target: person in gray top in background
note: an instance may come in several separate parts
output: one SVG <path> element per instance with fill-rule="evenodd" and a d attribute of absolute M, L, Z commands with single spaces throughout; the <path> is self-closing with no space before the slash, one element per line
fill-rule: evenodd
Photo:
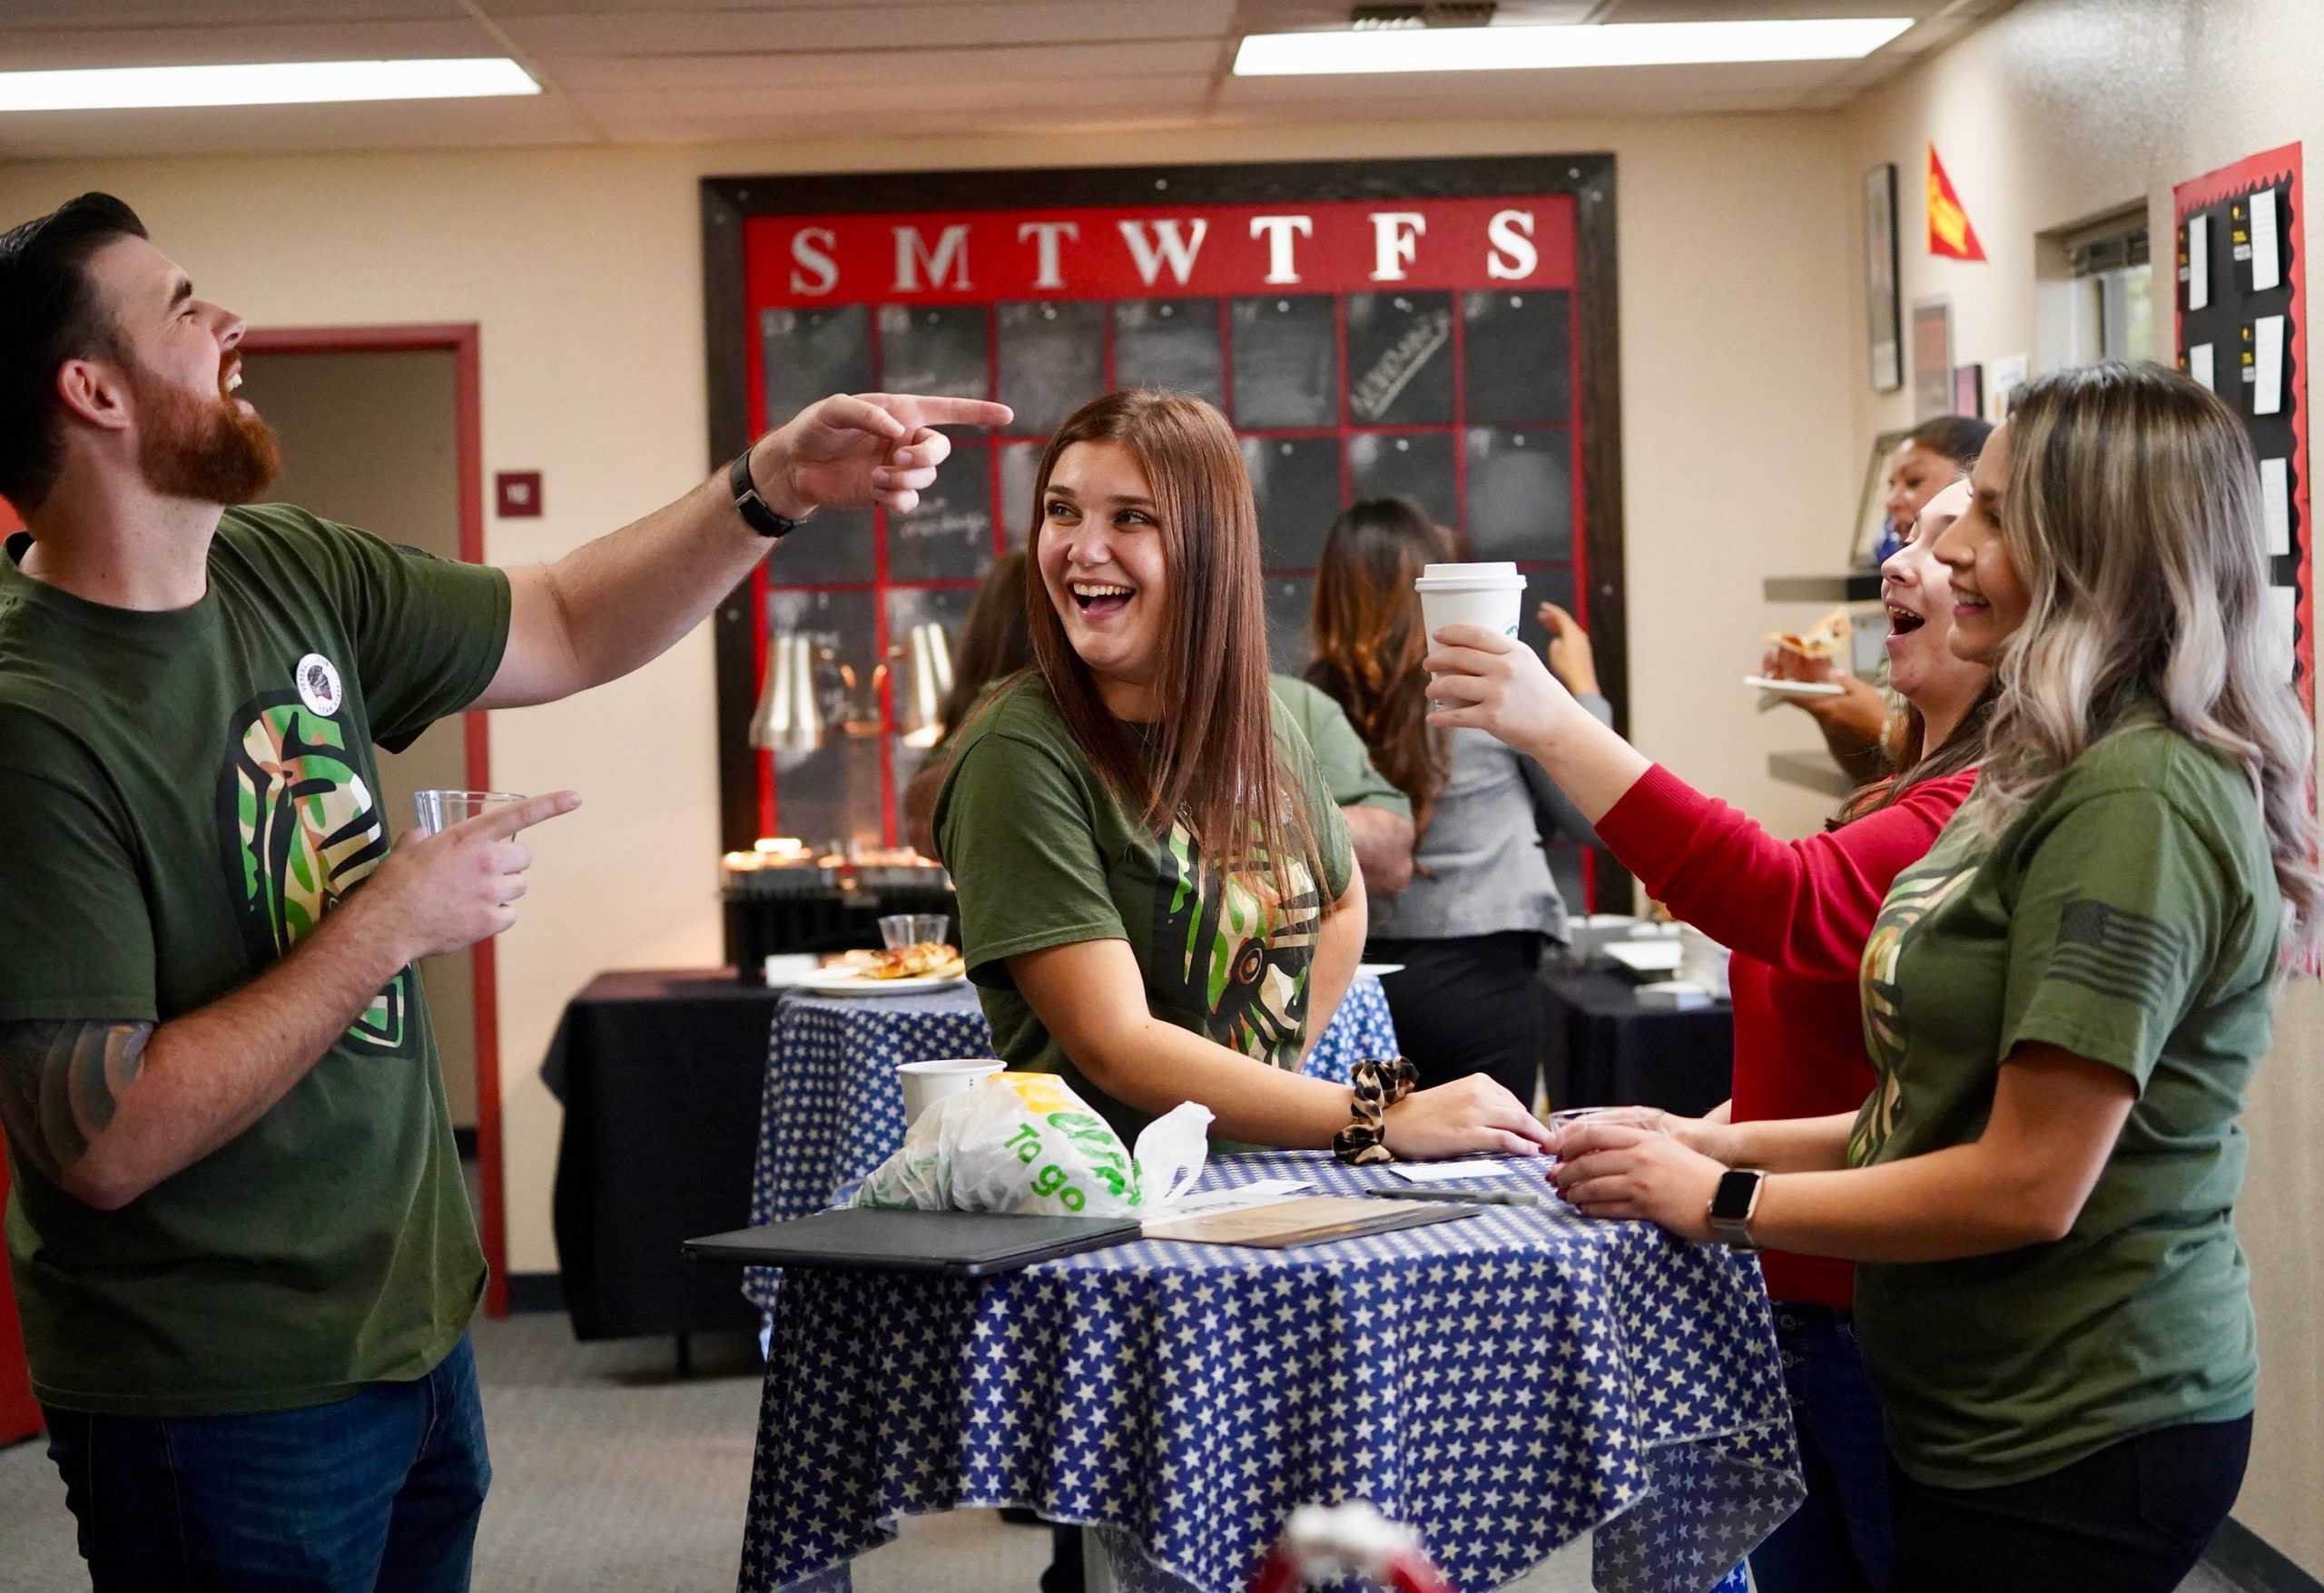
<path fill-rule="evenodd" d="M 1309 682 L 1339 702 L 1384 777 L 1412 800 L 1417 836 L 1412 880 L 1396 897 L 1374 901 L 1366 959 L 1404 965 L 1383 979 L 1401 1042 L 1424 1086 L 1485 1070 L 1527 1104 L 1534 1101 L 1543 1036 L 1536 978 L 1545 941 L 1567 941 L 1567 909 L 1550 870 L 1544 842 L 1562 837 L 1594 845 L 1592 830 L 1531 760 L 1512 757 L 1502 743 L 1464 732 L 1433 733 L 1426 727 L 1425 676 L 1419 663 L 1429 646 L 1413 584 L 1426 564 L 1451 559 L 1452 538 L 1407 498 L 1381 498 L 1357 502 L 1333 525 L 1317 574 Z M 1564 611 L 1545 604 L 1541 615 L 1555 634 L 1550 659 L 1584 705 L 1610 723 L 1610 710 L 1598 690 L 1587 636 Z"/>

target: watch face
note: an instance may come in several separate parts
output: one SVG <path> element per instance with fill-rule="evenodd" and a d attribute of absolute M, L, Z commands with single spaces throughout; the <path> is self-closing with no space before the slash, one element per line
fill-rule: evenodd
<path fill-rule="evenodd" d="M 1747 1219 L 1752 1209 L 1755 1196 L 1763 1175 L 1756 1171 L 1737 1169 L 1723 1175 L 1716 1189 L 1710 1207 L 1710 1216 L 1720 1220 L 1739 1222 Z"/>

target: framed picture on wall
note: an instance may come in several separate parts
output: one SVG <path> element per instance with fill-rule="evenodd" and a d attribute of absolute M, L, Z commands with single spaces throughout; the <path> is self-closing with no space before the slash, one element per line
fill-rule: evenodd
<path fill-rule="evenodd" d="M 1886 524 L 1886 478 L 1889 463 L 1896 448 L 1910 436 L 1909 428 L 1883 432 L 1875 438 L 1866 465 L 1848 553 L 1849 569 L 1869 568 L 1874 565 Z"/>
<path fill-rule="evenodd" d="M 1954 367 L 1952 413 L 1965 418 L 1983 418 L 1984 408 L 1984 367 L 1981 362 Z"/>
<path fill-rule="evenodd" d="M 1949 299 L 1935 297 L 1915 301 L 1912 313 L 1913 414 L 1916 422 L 1935 418 L 1954 412 L 1952 320 Z"/>
<path fill-rule="evenodd" d="M 1870 383 L 1875 392 L 1890 392 L 1903 386 L 1896 218 L 1897 169 L 1894 163 L 1882 163 L 1865 172 L 1863 180 L 1866 292 Z"/>

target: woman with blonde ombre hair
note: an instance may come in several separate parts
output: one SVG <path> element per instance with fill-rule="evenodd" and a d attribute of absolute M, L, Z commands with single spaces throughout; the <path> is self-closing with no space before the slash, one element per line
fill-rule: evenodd
<path fill-rule="evenodd" d="M 1952 574 L 1955 653 L 1997 665 L 2002 683 L 1975 792 L 1925 858 L 1895 880 L 1862 960 L 1863 1025 L 1878 1083 L 1857 1114 L 1733 1126 L 1590 1124 L 1560 1136 L 1554 1182 L 1585 1213 L 1652 1218 L 1680 1234 L 1856 1260 L 1856 1327 L 1886 1412 L 1896 1491 L 1895 1593 L 1960 1588 L 2167 1593 L 2192 1567 L 2238 1494 L 2248 1450 L 2258 1366 L 2247 1268 L 2231 1224 L 2247 1149 L 2235 1121 L 2269 1037 L 2281 971 L 2315 947 L 2320 894 L 2307 804 L 2312 739 L 2263 613 L 2266 569 L 2255 459 L 2237 416 L 2201 385 L 2155 366 L 2102 365 L 2030 383 L 1975 467 L 1972 505 L 1933 546 Z M 1477 634 L 1453 630 L 1429 665 L 1467 654 Z"/>
<path fill-rule="evenodd" d="M 1235 434 L 1216 409 L 1187 394 L 1130 390 L 1086 404 L 1052 437 L 1039 466 L 1027 601 L 1035 666 L 994 691 L 962 729 L 934 810 L 935 839 L 958 890 L 963 952 L 1004 1060 L 1063 1076 L 1128 1141 L 1153 1117 L 1187 1100 L 1205 1105 L 1226 1139 L 1288 1147 L 1369 1150 L 1403 1157 L 1539 1151 L 1547 1131 L 1522 1104 L 1482 1075 L 1403 1095 L 1391 1067 L 1364 1094 L 1297 1071 L 1353 978 L 1364 937 L 1365 904 L 1345 825 L 1308 746 L 1269 688 L 1256 506 Z"/>

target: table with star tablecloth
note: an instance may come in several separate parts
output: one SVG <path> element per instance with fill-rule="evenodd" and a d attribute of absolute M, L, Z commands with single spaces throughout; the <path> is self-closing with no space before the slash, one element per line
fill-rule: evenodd
<path fill-rule="evenodd" d="M 891 996 L 826 997 L 794 994 L 783 1000 L 773 1026 L 753 1186 L 752 1222 L 756 1224 L 806 1216 L 827 1206 L 840 1188 L 868 1175 L 901 1146 L 905 1131 L 897 1066 L 912 1060 L 990 1057 L 993 1038 L 972 988 L 965 985 L 937 991 Z M 1399 1055 L 1394 1028 L 1379 978 L 1359 972 L 1303 1066 L 1311 1076 L 1345 1083 L 1355 1060 Z M 763 1312 L 771 1308 L 776 1273 L 755 1268 L 745 1275 L 744 1294 Z"/>
<path fill-rule="evenodd" d="M 1646 1224 L 1592 1222 L 1553 1205 L 1489 1206 L 1456 1221 L 1289 1251 L 1140 1240 L 983 1279 L 850 1271 L 793 1272 L 775 1303 L 739 1588 L 848 1589 L 852 1558 L 891 1539 L 902 1515 L 1018 1504 L 1096 1530 L 1123 1588 L 1239 1593 L 1294 1506 L 1361 1499 L 1413 1528 L 1457 1588 L 1502 1587 L 1583 1530 L 1594 1530 L 1595 1581 L 1607 1593 L 1701 1593 L 1797 1506 L 1803 1490 L 1768 1307 L 1755 1261 L 1717 1245 L 1689 1245 Z M 1272 1152 L 1220 1158 L 1204 1172 L 1204 1189 L 1291 1175 L 1328 1195 L 1399 1185 L 1391 1168 L 1344 1168 L 1324 1153 Z M 1541 1175 L 1536 1161 L 1487 1186 L 1517 1187 Z"/>

